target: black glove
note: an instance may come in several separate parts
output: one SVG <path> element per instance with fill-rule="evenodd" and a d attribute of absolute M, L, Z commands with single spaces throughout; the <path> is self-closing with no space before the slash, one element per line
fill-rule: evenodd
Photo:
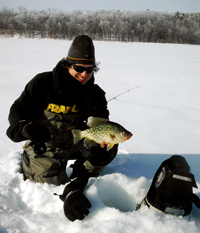
<path fill-rule="evenodd" d="M 107 150 L 107 147 L 102 148 L 100 145 L 93 147 L 90 149 L 89 148 L 90 154 L 87 158 L 88 161 L 94 166 L 105 166 L 112 162 L 112 160 L 116 157 L 118 150 L 118 144 L 116 144 L 109 150 Z M 88 152 L 88 149 L 87 150 Z M 84 150 L 83 151 L 84 153 Z M 84 158 L 84 155 L 83 156 Z"/>
<path fill-rule="evenodd" d="M 52 138 L 51 137 L 49 130 L 44 126 L 38 123 L 32 122 L 30 122 L 23 127 L 22 132 L 23 136 L 31 140 L 34 144 L 43 143 L 48 141 Z"/>
<path fill-rule="evenodd" d="M 66 217 L 71 221 L 73 221 L 77 219 L 81 220 L 84 219 L 85 215 L 87 215 L 89 214 L 89 210 L 88 210 L 91 206 L 91 204 L 84 194 L 83 195 L 83 190 L 88 181 L 89 177 L 87 176 L 83 176 L 77 178 L 68 184 L 65 188 L 62 195 L 60 195 L 60 198 L 63 202 L 64 200 L 64 212 Z"/>
<path fill-rule="evenodd" d="M 80 190 L 76 190 L 69 193 L 64 202 L 64 212 L 66 217 L 71 221 L 80 220 L 82 220 L 86 217 L 84 216 L 89 214 L 89 210 L 87 209 L 91 208 L 91 204 L 89 200 L 86 197 Z"/>

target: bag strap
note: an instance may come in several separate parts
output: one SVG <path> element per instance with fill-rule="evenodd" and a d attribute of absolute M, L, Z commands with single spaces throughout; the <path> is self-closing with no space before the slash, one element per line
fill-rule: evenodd
<path fill-rule="evenodd" d="M 195 194 L 193 194 L 193 202 L 196 207 L 200 209 L 200 198 Z M 136 211 L 142 207 L 140 206 L 144 203 L 149 207 L 148 203 L 145 201 L 145 200 L 147 196 L 147 194 L 142 200 L 140 203 L 141 204 L 136 204 L 136 208 L 135 211 Z"/>
<path fill-rule="evenodd" d="M 145 204 L 146 204 L 145 200 L 147 196 L 147 194 L 138 205 L 137 203 L 136 206 L 135 212 L 136 211 L 141 208 L 142 203 L 145 202 Z M 148 207 L 149 207 L 149 206 L 148 205 Z"/>

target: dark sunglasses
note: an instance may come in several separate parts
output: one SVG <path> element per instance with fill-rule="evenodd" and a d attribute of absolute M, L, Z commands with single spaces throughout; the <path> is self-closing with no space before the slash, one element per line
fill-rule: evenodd
<path fill-rule="evenodd" d="M 79 73 L 83 73 L 85 70 L 87 74 L 88 72 L 88 74 L 93 72 L 95 68 L 94 66 L 86 68 L 82 66 L 77 66 L 79 65 L 72 64 L 74 70 Z"/>

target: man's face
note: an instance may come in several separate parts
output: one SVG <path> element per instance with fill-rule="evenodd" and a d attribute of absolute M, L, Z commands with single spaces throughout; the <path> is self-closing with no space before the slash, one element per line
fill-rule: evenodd
<path fill-rule="evenodd" d="M 93 65 L 81 64 L 75 64 L 71 65 L 68 69 L 68 71 L 71 75 L 73 77 L 80 82 L 81 85 L 84 85 L 89 81 L 92 76 L 93 72 L 93 67 L 94 67 Z M 84 69 L 85 67 L 86 69 L 86 70 Z"/>

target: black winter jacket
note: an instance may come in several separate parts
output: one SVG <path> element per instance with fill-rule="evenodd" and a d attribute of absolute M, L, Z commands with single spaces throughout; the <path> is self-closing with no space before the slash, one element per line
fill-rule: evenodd
<path fill-rule="evenodd" d="M 36 75 L 26 86 L 20 97 L 15 101 L 11 107 L 9 117 L 10 126 L 7 130 L 7 136 L 16 143 L 27 139 L 22 134 L 22 129 L 25 124 L 32 121 L 40 123 L 47 127 L 54 137 L 47 143 L 50 148 L 69 148 L 73 145 L 73 140 L 71 132 L 72 127 L 82 129 L 85 127 L 84 121 L 85 122 L 89 116 L 108 118 L 109 114 L 107 107 L 107 102 L 105 98 L 105 93 L 98 85 L 94 84 L 94 76 L 84 85 L 80 85 L 79 81 L 78 81 L 69 74 L 67 68 L 65 68 L 63 59 L 61 60 L 51 72 L 46 72 Z"/>

